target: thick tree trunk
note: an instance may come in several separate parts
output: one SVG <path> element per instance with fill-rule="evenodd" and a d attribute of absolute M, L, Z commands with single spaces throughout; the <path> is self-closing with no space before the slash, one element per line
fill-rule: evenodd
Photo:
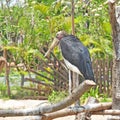
<path fill-rule="evenodd" d="M 120 5 L 119 7 L 115 7 L 115 2 L 110 0 L 109 1 L 109 10 L 110 20 L 112 28 L 112 32 L 113 42 L 115 55 L 113 65 L 113 77 L 112 79 L 113 85 L 112 89 L 113 87 L 113 94 L 112 92 L 113 97 L 112 95 L 113 101 L 112 108 L 115 109 L 120 109 Z"/>

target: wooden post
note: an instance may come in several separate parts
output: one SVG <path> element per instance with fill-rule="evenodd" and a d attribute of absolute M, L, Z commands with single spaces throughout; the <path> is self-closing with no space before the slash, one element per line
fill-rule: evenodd
<path fill-rule="evenodd" d="M 74 0 L 71 0 L 71 15 L 72 27 L 72 34 L 75 35 L 75 31 L 74 22 Z"/>
<path fill-rule="evenodd" d="M 71 0 L 71 14 L 72 28 L 72 35 L 75 35 L 75 31 L 74 22 L 74 0 Z M 74 89 L 79 86 L 79 76 L 78 78 L 79 75 L 77 73 L 73 72 L 72 79 L 72 85 L 73 83 L 72 87 L 74 87 L 71 89 Z M 76 106 L 80 105 L 80 101 L 78 98 L 78 100 L 75 104 L 75 106 Z M 79 119 L 79 114 L 77 114 L 75 120 L 79 120 L 80 118 Z"/>
<path fill-rule="evenodd" d="M 74 4 L 74 0 L 71 0 L 71 19 L 72 23 L 71 21 L 72 27 L 72 35 L 75 35 L 75 31 L 74 22 L 74 6 L 75 8 Z M 78 88 L 79 82 L 78 77 L 79 75 L 78 74 L 73 72 L 73 73 L 72 77 L 73 75 L 72 80 L 73 81 L 72 83 L 73 85 L 72 86 L 74 90 L 77 86 Z M 78 105 L 79 101 L 79 99 L 77 102 Z"/>
<path fill-rule="evenodd" d="M 72 35 L 75 35 L 74 20 L 74 0 L 71 0 L 71 17 L 72 31 Z M 72 76 L 72 84 L 74 84 L 70 87 L 73 87 L 72 90 L 76 87 L 76 81 L 77 77 L 76 79 L 76 73 L 72 72 L 73 73 Z"/>
<path fill-rule="evenodd" d="M 115 1 L 113 0 L 109 0 L 109 9 L 110 21 L 112 28 L 112 35 L 114 50 L 114 60 L 113 69 L 112 73 L 113 71 L 112 84 L 113 85 L 112 88 L 113 92 L 112 93 L 113 102 L 112 103 L 112 109 L 119 109 L 120 111 L 120 6 L 115 7 Z"/>
<path fill-rule="evenodd" d="M 3 55 L 6 60 L 5 69 L 5 77 L 7 89 L 8 96 L 10 97 L 10 90 L 9 77 L 9 69 L 10 69 L 7 62 L 7 50 L 5 48 L 4 51 Z"/>

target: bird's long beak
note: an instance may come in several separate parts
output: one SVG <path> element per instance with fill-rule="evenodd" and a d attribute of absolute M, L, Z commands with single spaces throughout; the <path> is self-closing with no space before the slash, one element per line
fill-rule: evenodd
<path fill-rule="evenodd" d="M 54 49 L 54 47 L 58 45 L 59 41 L 57 38 L 54 38 L 54 39 L 51 45 L 48 50 L 45 54 L 45 57 L 49 56 L 50 52 Z"/>

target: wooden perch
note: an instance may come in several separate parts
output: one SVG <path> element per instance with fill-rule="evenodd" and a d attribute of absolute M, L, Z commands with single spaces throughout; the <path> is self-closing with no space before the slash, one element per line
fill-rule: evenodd
<path fill-rule="evenodd" d="M 79 113 L 86 112 L 90 112 L 94 113 L 95 111 L 99 111 L 107 109 L 110 109 L 112 105 L 112 103 L 97 103 L 93 104 L 88 104 L 80 108 L 66 109 L 59 111 L 51 113 L 44 115 L 42 120 L 47 120 L 45 119 L 50 120 L 60 117 L 62 117 L 70 115 L 75 115 Z"/>
<path fill-rule="evenodd" d="M 33 116 L 28 119 L 30 120 L 34 120 L 32 119 L 37 120 L 51 120 L 57 118 L 66 116 L 71 115 L 75 115 L 79 113 L 85 112 L 89 112 L 93 114 L 98 114 L 96 115 L 100 114 L 100 116 L 103 112 L 100 111 L 104 111 L 105 110 L 106 112 L 107 113 L 109 111 L 110 111 L 109 114 L 112 114 L 112 112 L 111 110 L 106 110 L 104 109 L 110 109 L 112 105 L 112 103 L 96 103 L 94 104 L 89 104 L 84 106 L 80 108 L 73 108 L 75 107 L 71 108 L 67 108 L 56 112 L 50 113 L 45 114 L 40 116 Z M 112 111 L 115 113 L 115 112 L 120 113 L 120 112 L 115 110 L 116 111 Z M 99 112 L 96 112 L 97 111 Z"/>
<path fill-rule="evenodd" d="M 62 101 L 58 103 L 51 105 L 44 106 L 42 107 L 43 106 L 38 106 L 35 108 L 22 109 L 16 110 L 0 110 L 0 116 L 3 117 L 8 116 L 6 117 L 11 116 L 21 116 L 36 115 L 42 115 L 42 114 L 54 112 L 62 109 L 68 106 L 69 106 L 79 99 L 86 91 L 90 90 L 90 88 L 96 85 L 95 82 L 88 80 L 87 80 L 83 82 L 77 87 L 79 88 L 74 89 L 71 95 L 66 98 Z"/>
<path fill-rule="evenodd" d="M 120 115 L 120 110 L 104 110 L 102 111 L 94 112 L 91 114 L 100 115 Z"/>

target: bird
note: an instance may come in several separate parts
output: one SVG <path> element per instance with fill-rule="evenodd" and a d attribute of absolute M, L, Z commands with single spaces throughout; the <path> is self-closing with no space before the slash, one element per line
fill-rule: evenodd
<path fill-rule="evenodd" d="M 95 81 L 94 76 L 93 70 L 92 68 L 92 64 L 89 51 L 88 51 L 87 47 L 83 45 L 83 44 L 76 36 L 67 34 L 65 31 L 59 31 L 56 35 L 56 37 L 53 42 L 49 49 L 45 55 L 46 57 L 50 52 L 56 45 L 60 44 L 60 47 L 64 61 L 69 70 L 70 70 L 81 75 L 85 80 L 91 80 Z"/>
<path fill-rule="evenodd" d="M 78 74 L 83 78 L 85 79 L 83 80 L 93 80 L 95 83 L 94 75 L 92 67 L 92 63 L 91 61 L 90 54 L 86 46 L 83 45 L 83 44 L 76 36 L 67 34 L 65 31 L 61 31 L 57 32 L 56 36 L 53 41 L 47 52 L 46 51 L 45 57 L 49 55 L 52 49 L 53 51 L 54 47 L 58 45 L 59 44 L 60 44 L 60 48 L 64 61 L 66 65 L 69 70 L 69 94 L 71 94 L 72 90 L 72 84 L 71 75 L 71 71 L 74 71 L 72 72 L 77 73 L 76 75 L 77 75 L 76 79 L 75 83 L 76 81 L 75 87 L 78 87 L 79 83 L 78 76 Z M 77 101 L 75 106 L 79 106 L 80 105 L 79 100 Z"/>

